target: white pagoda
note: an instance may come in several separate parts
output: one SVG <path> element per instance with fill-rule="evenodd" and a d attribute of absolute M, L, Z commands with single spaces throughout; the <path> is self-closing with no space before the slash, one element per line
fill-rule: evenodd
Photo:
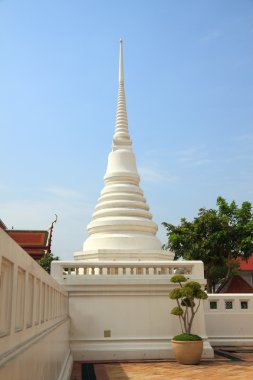
<path fill-rule="evenodd" d="M 87 228 L 89 235 L 83 246 L 83 251 L 74 254 L 75 260 L 169 260 L 173 259 L 173 254 L 161 249 L 161 244 L 156 236 L 157 226 L 152 220 L 152 216 L 142 190 L 139 185 L 140 181 L 140 177 L 137 170 L 135 156 L 132 149 L 132 142 L 129 134 L 124 87 L 123 56 L 123 43 L 120 39 L 119 74 L 119 87 L 115 130 L 113 138 L 112 152 L 109 155 L 107 169 L 104 178 L 105 184 L 97 203 L 92 219 Z"/>

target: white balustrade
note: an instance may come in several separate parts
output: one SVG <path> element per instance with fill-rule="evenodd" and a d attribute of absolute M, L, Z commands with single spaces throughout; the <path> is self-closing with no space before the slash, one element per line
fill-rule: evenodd
<path fill-rule="evenodd" d="M 164 276 L 169 277 L 175 274 L 182 274 L 191 277 L 196 271 L 196 262 L 179 262 L 173 261 L 141 262 L 131 263 L 123 261 L 103 262 L 92 262 L 68 261 L 52 262 L 52 276 L 55 278 L 68 278 L 74 276 L 116 276 L 120 277 L 129 276 L 139 276 L 143 277 L 148 276 Z"/>

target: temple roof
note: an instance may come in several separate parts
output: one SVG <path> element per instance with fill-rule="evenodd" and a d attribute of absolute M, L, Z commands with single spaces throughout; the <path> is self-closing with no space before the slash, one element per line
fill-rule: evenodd
<path fill-rule="evenodd" d="M 12 239 L 16 241 L 16 243 L 20 245 L 25 251 L 35 259 L 39 259 L 46 253 L 50 252 L 51 246 L 49 236 L 50 238 L 50 232 L 47 230 L 15 230 L 7 230 L 6 231 Z"/>
<path fill-rule="evenodd" d="M 237 275 L 228 279 L 216 292 L 217 293 L 253 293 L 253 287 L 239 275 Z"/>
<path fill-rule="evenodd" d="M 37 260 L 41 258 L 45 254 L 51 252 L 51 246 L 53 227 L 57 220 L 57 214 L 55 220 L 51 224 L 48 230 L 22 230 L 8 229 L 4 222 L 0 218 L 0 227 L 22 248 L 32 257 Z"/>

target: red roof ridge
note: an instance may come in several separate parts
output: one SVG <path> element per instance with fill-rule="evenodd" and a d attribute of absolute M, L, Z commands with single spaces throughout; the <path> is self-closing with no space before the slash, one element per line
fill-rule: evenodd
<path fill-rule="evenodd" d="M 229 278 L 216 292 L 217 293 L 253 293 L 253 287 L 245 280 L 239 275 L 235 275 L 235 276 Z"/>

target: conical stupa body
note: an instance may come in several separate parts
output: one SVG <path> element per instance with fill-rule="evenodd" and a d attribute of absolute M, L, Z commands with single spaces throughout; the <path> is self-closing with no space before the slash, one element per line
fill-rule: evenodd
<path fill-rule="evenodd" d="M 92 219 L 87 228 L 89 235 L 83 246 L 83 252 L 79 252 L 75 254 L 75 259 L 86 259 L 88 254 L 97 259 L 100 253 L 101 258 L 115 259 L 138 258 L 152 259 L 161 253 L 161 242 L 156 238 L 157 226 L 152 220 L 152 216 L 149 211 L 149 207 L 139 185 L 140 179 L 136 166 L 135 156 L 132 150 L 132 143 L 129 135 L 124 88 L 123 65 L 122 40 L 120 40 L 119 88 L 115 132 L 113 138 L 113 144 L 112 151 L 109 155 L 107 169 L 104 177 L 105 185 L 98 200 Z M 165 253 L 162 256 L 164 260 Z"/>

